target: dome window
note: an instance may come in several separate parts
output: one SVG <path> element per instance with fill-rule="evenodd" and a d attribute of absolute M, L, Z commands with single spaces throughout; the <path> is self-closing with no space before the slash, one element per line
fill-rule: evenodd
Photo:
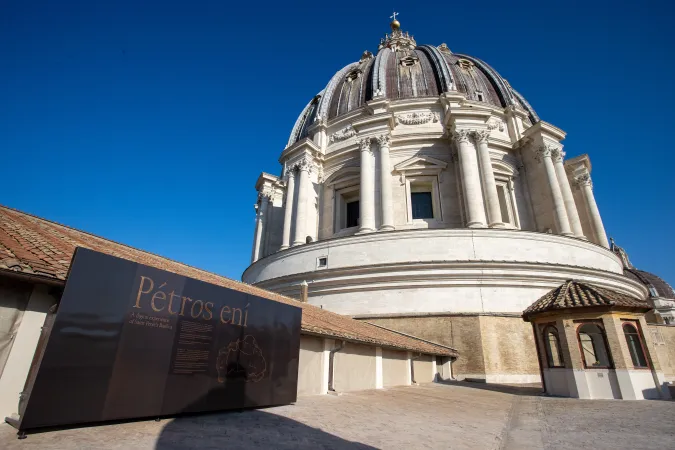
<path fill-rule="evenodd" d="M 481 102 L 485 101 L 485 99 L 484 95 L 481 91 L 477 91 L 476 94 L 476 96 L 477 100 Z"/>
<path fill-rule="evenodd" d="M 463 69 L 468 70 L 473 68 L 473 63 L 470 61 L 466 59 L 459 59 L 457 62 L 458 65 Z"/>
<path fill-rule="evenodd" d="M 418 62 L 417 58 L 410 56 L 406 56 L 408 57 L 405 57 L 400 60 L 400 64 L 405 67 L 408 67 L 413 66 Z"/>
<path fill-rule="evenodd" d="M 347 75 L 346 80 L 348 82 L 353 82 L 359 78 L 362 72 L 359 70 L 354 70 Z"/>

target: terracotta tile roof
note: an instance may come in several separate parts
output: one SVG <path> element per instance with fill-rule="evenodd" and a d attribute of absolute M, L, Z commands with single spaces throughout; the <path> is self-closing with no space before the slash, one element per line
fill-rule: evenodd
<path fill-rule="evenodd" d="M 0 273 L 8 270 L 52 280 L 65 280 L 75 247 L 83 247 L 232 289 L 303 308 L 302 323 L 302 333 L 325 336 L 430 354 L 457 356 L 457 351 L 451 348 L 420 340 L 362 322 L 265 290 L 147 252 L 118 243 L 9 208 L 0 205 Z"/>
<path fill-rule="evenodd" d="M 647 310 L 651 309 L 647 302 L 635 298 L 609 289 L 601 288 L 581 282 L 572 280 L 568 280 L 560 286 L 552 290 L 530 305 L 523 313 L 523 317 L 526 321 L 530 316 L 550 311 L 578 308 L 603 307 L 626 307 Z"/>

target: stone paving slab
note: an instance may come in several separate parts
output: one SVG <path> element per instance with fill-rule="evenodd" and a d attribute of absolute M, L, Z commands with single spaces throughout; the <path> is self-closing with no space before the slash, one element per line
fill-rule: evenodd
<path fill-rule="evenodd" d="M 0 449 L 165 449 L 210 448 L 351 449 L 541 449 L 611 448 L 616 449 L 675 448 L 675 402 L 655 401 L 588 401 L 537 396 L 538 389 L 482 385 L 467 383 L 449 384 L 434 384 L 350 393 L 338 396 L 303 397 L 294 405 L 240 412 L 221 413 L 152 421 L 139 421 L 35 433 L 24 440 L 18 440 L 14 429 L 5 424 L 0 426 Z"/>

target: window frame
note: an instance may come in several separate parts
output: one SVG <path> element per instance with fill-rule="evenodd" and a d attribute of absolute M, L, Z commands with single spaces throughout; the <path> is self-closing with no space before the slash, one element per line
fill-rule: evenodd
<path fill-rule="evenodd" d="M 546 359 L 547 364 L 548 368 L 566 368 L 565 359 L 562 351 L 562 347 L 560 341 L 560 336 L 556 326 L 553 323 L 543 325 L 541 336 L 543 340 Z M 548 337 L 549 332 L 552 332 L 555 337 L 557 349 L 561 365 L 554 365 L 550 345 L 550 341 Z"/>
<path fill-rule="evenodd" d="M 357 183 L 349 186 L 334 190 L 333 211 L 333 223 L 333 234 L 355 232 L 359 229 L 359 225 L 348 227 L 346 226 L 347 214 L 347 204 L 355 201 L 359 201 L 359 220 L 360 218 L 360 187 Z"/>
<path fill-rule="evenodd" d="M 442 216 L 440 193 L 438 175 L 412 175 L 410 176 L 406 176 L 405 180 L 407 211 L 407 223 L 409 224 L 438 223 L 443 221 Z M 422 192 L 430 192 L 431 194 L 433 218 L 421 219 L 413 219 L 412 208 L 412 194 L 415 185 L 426 185 L 430 186 L 430 191 L 419 191 Z"/>
<path fill-rule="evenodd" d="M 506 203 L 507 214 L 509 215 L 508 222 L 502 222 L 509 227 L 516 229 L 521 229 L 521 224 L 515 192 L 516 179 L 519 174 L 504 163 L 500 161 L 493 161 L 493 172 L 497 189 L 504 188 L 504 199 Z M 500 202 L 500 213 L 502 212 Z M 501 221 L 504 221 L 503 216 Z"/>
<path fill-rule="evenodd" d="M 584 369 L 614 369 L 613 357 L 608 342 L 604 325 L 601 320 L 587 320 L 577 322 L 576 333 L 579 349 Z M 607 355 L 608 365 L 604 366 L 590 366 L 587 364 L 583 348 L 580 337 L 580 331 L 583 326 L 588 324 L 595 325 L 600 329 L 603 344 Z M 594 340 L 591 337 L 594 353 L 598 354 Z"/>
<path fill-rule="evenodd" d="M 638 321 L 630 320 L 622 320 L 622 330 L 624 334 L 624 338 L 630 354 L 633 365 L 633 369 L 640 370 L 650 370 L 651 366 L 645 346 L 643 337 L 640 326 Z M 631 326 L 635 330 L 635 334 L 637 335 L 641 350 L 646 364 L 645 366 L 636 366 L 634 361 L 632 352 L 626 334 L 626 327 Z"/>

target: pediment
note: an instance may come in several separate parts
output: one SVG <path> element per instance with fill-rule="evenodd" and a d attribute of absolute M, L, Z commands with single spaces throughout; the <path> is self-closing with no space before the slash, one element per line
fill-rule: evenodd
<path fill-rule="evenodd" d="M 345 167 L 330 175 L 324 182 L 326 186 L 333 186 L 353 182 L 359 180 L 360 176 L 360 167 Z"/>
<path fill-rule="evenodd" d="M 447 167 L 447 163 L 443 161 L 427 156 L 416 156 L 396 165 L 393 169 L 397 172 L 403 173 L 411 171 L 418 171 L 422 170 L 427 171 L 435 171 L 439 172 L 443 170 Z"/>

